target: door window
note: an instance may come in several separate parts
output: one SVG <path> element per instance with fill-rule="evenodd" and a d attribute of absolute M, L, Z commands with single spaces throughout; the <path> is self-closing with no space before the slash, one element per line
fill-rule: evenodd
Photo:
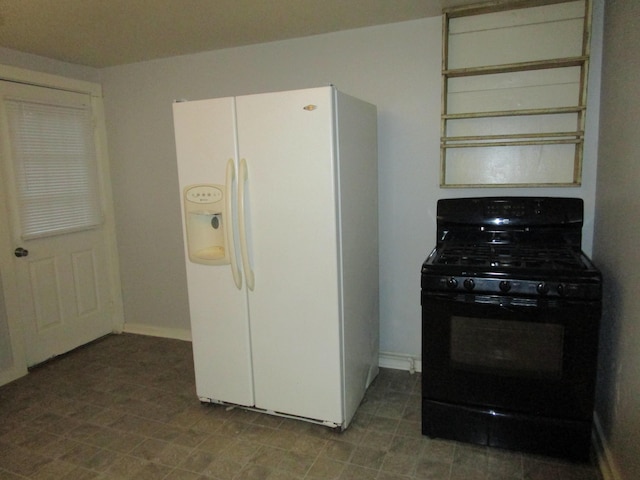
<path fill-rule="evenodd" d="M 80 230 L 99 225 L 101 218 L 97 190 L 96 161 L 91 114 L 89 107 L 47 104 L 18 100 L 7 100 L 6 104 L 9 123 L 21 230 L 21 238 L 28 239 Z"/>

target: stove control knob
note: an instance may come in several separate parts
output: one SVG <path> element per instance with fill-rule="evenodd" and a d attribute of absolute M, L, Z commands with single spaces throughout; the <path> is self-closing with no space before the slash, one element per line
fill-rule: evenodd
<path fill-rule="evenodd" d="M 546 283 L 542 282 L 540 283 L 538 283 L 536 289 L 538 293 L 542 295 L 546 295 L 549 291 L 549 287 Z"/>
<path fill-rule="evenodd" d="M 471 291 L 475 287 L 475 283 L 473 279 L 469 278 L 468 278 L 466 279 L 465 279 L 463 284 L 465 289 Z"/>
<path fill-rule="evenodd" d="M 512 286 L 510 282 L 508 281 L 501 281 L 499 284 L 499 288 L 501 292 L 506 293 L 510 291 Z"/>
<path fill-rule="evenodd" d="M 567 290 L 564 284 L 560 283 L 557 287 L 557 293 L 561 296 L 565 296 L 567 292 Z"/>
<path fill-rule="evenodd" d="M 451 278 L 447 279 L 447 287 L 451 289 L 455 289 L 457 287 L 458 283 L 457 279 L 453 277 L 449 277 Z"/>

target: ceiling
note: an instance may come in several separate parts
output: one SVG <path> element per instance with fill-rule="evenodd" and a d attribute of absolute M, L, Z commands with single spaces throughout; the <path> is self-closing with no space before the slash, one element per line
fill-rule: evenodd
<path fill-rule="evenodd" d="M 0 46 L 11 49 L 77 64 L 99 68 L 172 56 L 287 39 L 440 15 L 443 7 L 474 3 L 474 0 L 0 0 Z"/>

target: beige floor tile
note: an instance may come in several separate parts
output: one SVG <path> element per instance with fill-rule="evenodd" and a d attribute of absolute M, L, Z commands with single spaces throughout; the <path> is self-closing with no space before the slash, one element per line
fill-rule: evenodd
<path fill-rule="evenodd" d="M 342 433 L 319 425 L 215 404 L 200 404 L 195 392 L 191 347 L 189 342 L 127 334 L 111 336 L 40 366 L 27 376 L 0 388 L 0 480 L 28 479 L 37 480 L 324 480 L 473 480 L 477 478 L 496 480 L 600 480 L 596 469 L 588 465 L 575 465 L 551 459 L 427 438 L 421 435 L 420 373 L 383 369 L 368 391 L 365 399 L 348 429 Z"/>

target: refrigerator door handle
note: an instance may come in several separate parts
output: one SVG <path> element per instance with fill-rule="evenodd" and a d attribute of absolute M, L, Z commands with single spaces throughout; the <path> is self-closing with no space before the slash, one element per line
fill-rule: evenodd
<path fill-rule="evenodd" d="M 246 159 L 244 158 L 240 160 L 238 180 L 238 211 L 239 231 L 241 251 L 242 262 L 246 280 L 247 287 L 252 291 L 254 290 L 255 282 L 255 276 L 250 263 L 246 231 L 246 223 L 245 190 L 248 179 L 248 171 Z"/>
<path fill-rule="evenodd" d="M 236 256 L 233 230 L 232 211 L 232 204 L 233 198 L 232 191 L 235 178 L 235 167 L 233 159 L 229 159 L 227 163 L 226 174 L 225 197 L 225 217 L 227 220 L 227 224 L 225 229 L 228 252 L 234 283 L 238 289 L 242 289 L 242 277 Z"/>

